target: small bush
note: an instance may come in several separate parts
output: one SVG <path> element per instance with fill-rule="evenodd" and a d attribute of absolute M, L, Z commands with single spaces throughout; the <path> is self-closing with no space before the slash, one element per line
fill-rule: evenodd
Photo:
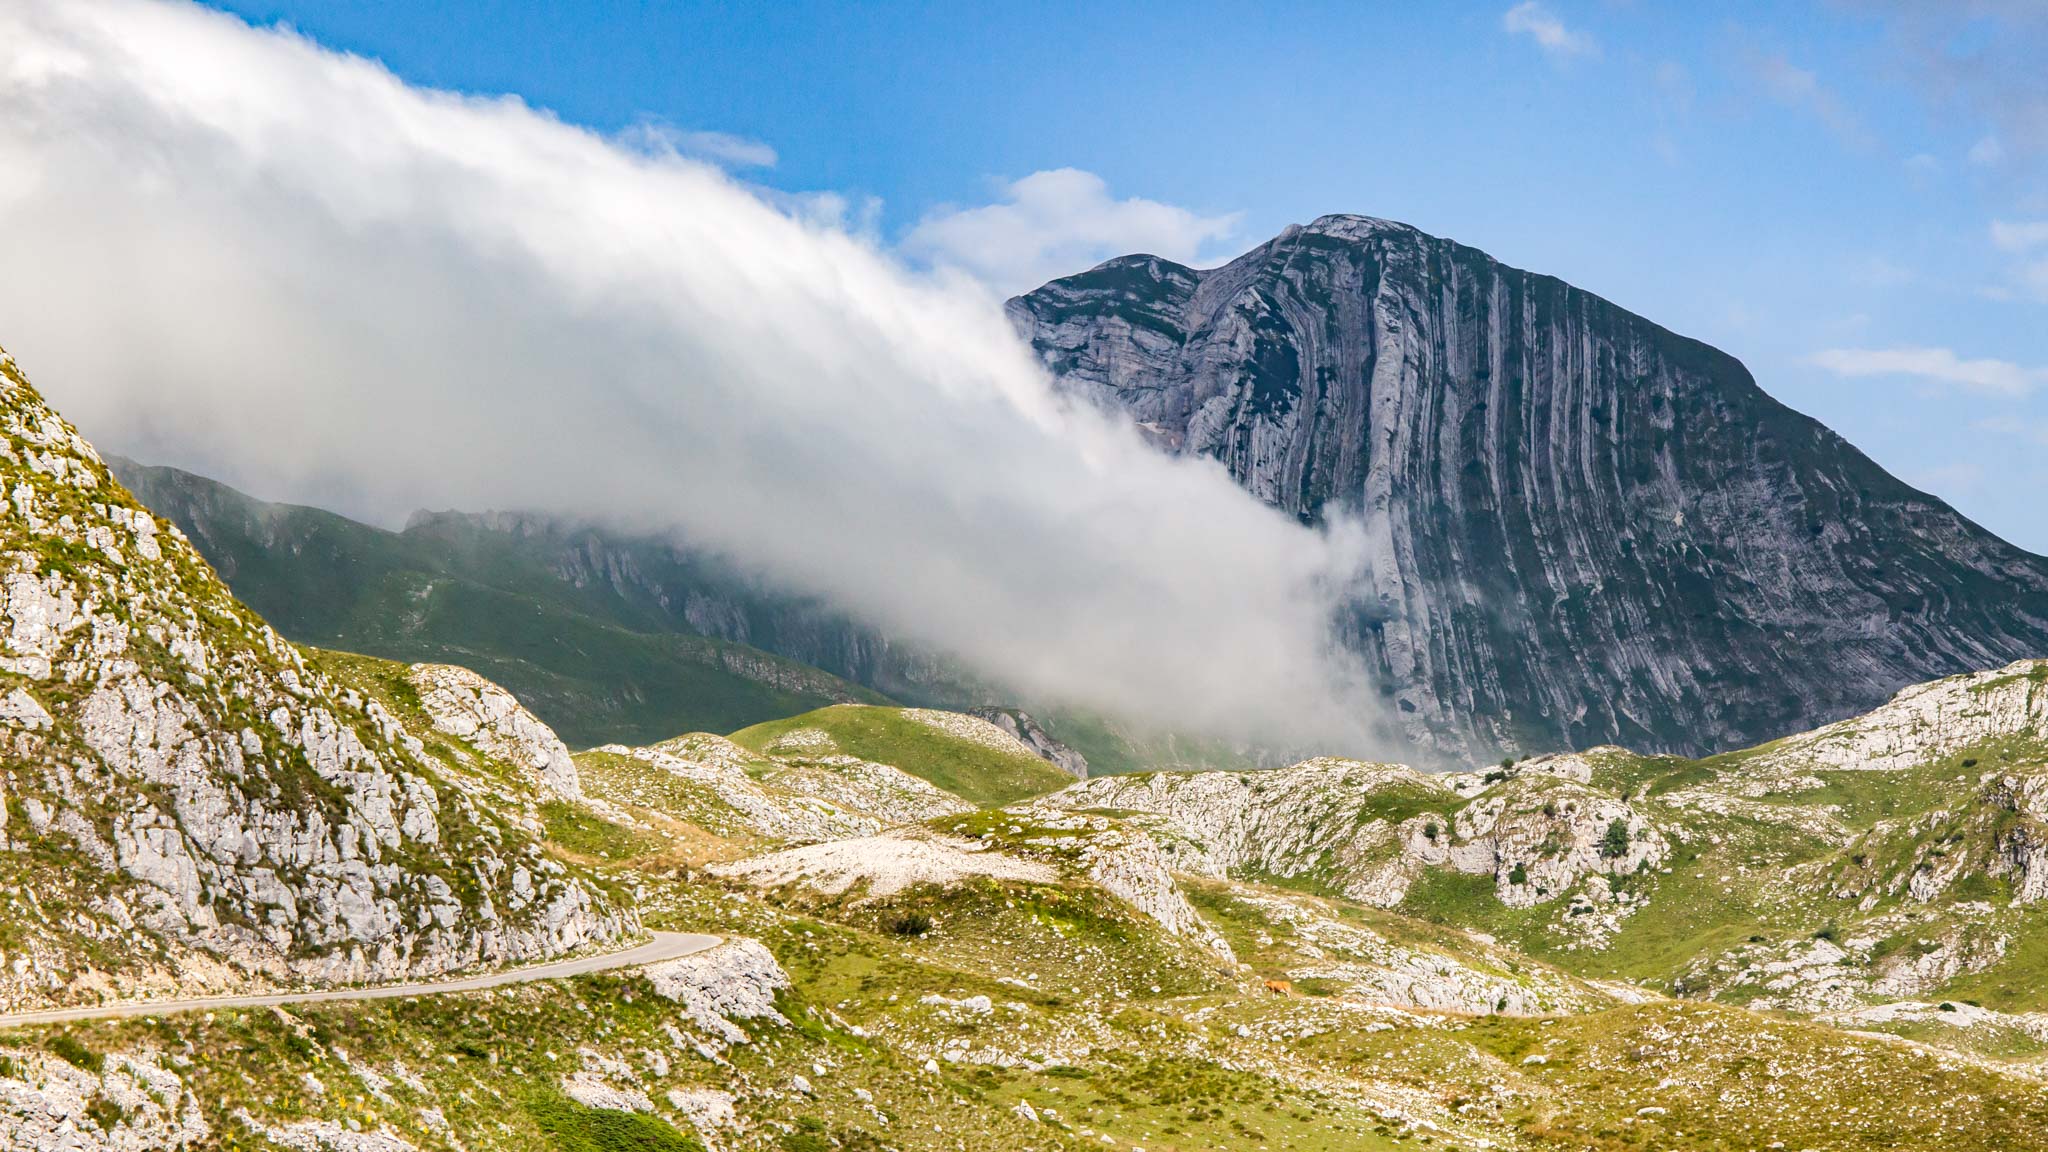
<path fill-rule="evenodd" d="M 1526 869 L 1522 863 L 1518 862 L 1512 868 L 1509 875 L 1510 884 L 1518 886 L 1526 884 L 1528 880 Z"/>
<path fill-rule="evenodd" d="M 1623 857 L 1628 853 L 1631 840 L 1630 831 L 1625 820 L 1616 817 L 1607 827 L 1600 852 L 1603 856 L 1611 859 Z"/>
<path fill-rule="evenodd" d="M 1434 842 L 1439 838 L 1439 826 L 1433 822 L 1426 824 L 1423 831 L 1425 836 L 1429 841 Z"/>
<path fill-rule="evenodd" d="M 105 1132 L 111 1135 L 126 1118 L 126 1111 L 111 1099 L 100 1097 L 87 1107 L 87 1115 Z"/>
<path fill-rule="evenodd" d="M 922 937 L 932 929 L 933 923 L 930 917 L 922 913 L 909 913 L 898 918 L 889 924 L 889 929 L 892 934 L 905 937 Z"/>
<path fill-rule="evenodd" d="M 101 1055 L 90 1050 L 72 1034 L 64 1033 L 52 1038 L 47 1045 L 50 1051 L 75 1067 L 97 1074 L 102 1070 L 104 1061 Z"/>

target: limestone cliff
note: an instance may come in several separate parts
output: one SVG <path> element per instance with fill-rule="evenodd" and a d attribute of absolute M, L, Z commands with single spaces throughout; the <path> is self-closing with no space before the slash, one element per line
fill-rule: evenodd
<path fill-rule="evenodd" d="M 1255 496 L 1308 522 L 1345 510 L 1364 516 L 1375 546 L 1373 568 L 1343 628 L 1376 667 L 1410 733 L 1452 752 L 1572 748 L 1604 743 L 1694 753 L 1747 745 L 1874 707 L 1905 684 L 2048 652 L 2048 562 L 1996 539 L 1936 499 L 1902 484 L 1826 428 L 1770 399 L 1737 360 L 1552 278 L 1505 267 L 1477 250 L 1378 219 L 1331 215 L 1288 231 L 1223 267 L 1202 272 L 1149 256 L 1123 257 L 1011 301 L 1012 318 L 1069 391 L 1126 410 L 1167 450 L 1215 457 Z"/>

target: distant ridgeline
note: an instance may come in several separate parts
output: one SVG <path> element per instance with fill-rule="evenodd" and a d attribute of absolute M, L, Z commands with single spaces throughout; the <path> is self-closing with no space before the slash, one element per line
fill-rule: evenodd
<path fill-rule="evenodd" d="M 716 560 L 650 537 L 630 537 L 534 516 L 422 512 L 396 533 L 317 509 L 262 501 L 194 473 L 113 458 L 109 466 L 146 504 L 181 527 L 242 599 L 294 640 L 394 659 L 440 661 L 472 668 L 511 688 L 571 744 L 651 743 L 691 731 L 727 732 L 837 703 L 909 702 L 982 706 L 985 715 L 1069 773 L 1084 774 L 1090 757 L 1109 767 L 1132 767 L 1141 754 L 1101 724 L 1073 718 L 1042 718 L 986 704 L 992 693 L 938 659 L 877 634 L 814 602 L 769 591 Z"/>

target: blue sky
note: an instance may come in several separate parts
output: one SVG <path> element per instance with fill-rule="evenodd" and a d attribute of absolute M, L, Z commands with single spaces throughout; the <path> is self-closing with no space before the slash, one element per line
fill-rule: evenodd
<path fill-rule="evenodd" d="M 284 21 L 324 44 L 379 59 L 412 84 L 519 96 L 570 121 L 610 132 L 658 126 L 682 146 L 719 156 L 749 180 L 844 212 L 917 260 L 1009 253 L 973 270 L 1003 287 L 1139 246 L 1205 262 L 1234 255 L 1288 224 L 1338 210 L 1394 217 L 1477 246 L 1510 263 L 1557 275 L 1742 357 L 1772 394 L 1832 425 L 1888 467 L 2022 545 L 2048 551 L 2048 303 L 2048 141 L 2048 4 L 2027 2 L 1673 5 L 1640 0 L 1456 5 L 724 5 L 230 1 L 216 5 L 260 23 Z M 1026 182 L 1027 176 L 1065 169 L 1094 174 Z"/>

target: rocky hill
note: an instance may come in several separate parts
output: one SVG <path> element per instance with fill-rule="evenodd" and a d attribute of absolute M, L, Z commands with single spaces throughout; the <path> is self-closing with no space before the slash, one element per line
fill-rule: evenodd
<path fill-rule="evenodd" d="M 1363 515 L 1376 550 L 1349 627 L 1414 736 L 1468 756 L 1613 744 L 1690 754 L 1739 747 L 1869 709 L 1906 684 L 2048 653 L 2048 561 L 2005 544 L 1936 499 L 1905 486 L 1826 428 L 1770 399 L 1737 360 L 1555 279 L 1506 267 L 1479 251 L 1395 223 L 1358 216 L 1325 216 L 1211 271 L 1133 255 L 1049 284 L 1010 303 L 1012 318 L 1069 391 L 1129 412 L 1167 450 L 1213 457 L 1259 499 L 1310 522 L 1343 510 Z"/>
<path fill-rule="evenodd" d="M 462 672 L 463 699 L 436 697 L 422 671 L 300 650 L 237 602 L 175 528 L 162 525 L 114 481 L 89 444 L 46 406 L 13 362 L 0 353 L 0 587 L 0 748 L 0 887 L 7 912 L 0 934 L 0 1005 L 75 1003 L 197 989 L 389 980 L 542 957 L 615 940 L 634 928 L 634 915 L 602 884 L 543 853 L 534 809 L 545 797 L 575 790 L 574 764 L 515 754 L 545 730 L 498 688 Z M 444 719 L 491 693 L 503 698 L 462 726 Z"/>

